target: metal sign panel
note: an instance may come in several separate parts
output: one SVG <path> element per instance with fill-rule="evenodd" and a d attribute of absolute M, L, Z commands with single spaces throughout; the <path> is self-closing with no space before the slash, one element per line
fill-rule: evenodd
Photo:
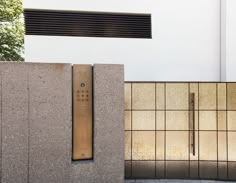
<path fill-rule="evenodd" d="M 93 155 L 92 150 L 93 152 L 92 143 L 92 129 L 93 113 L 93 109 L 92 105 L 93 101 L 92 92 L 92 65 L 77 65 L 76 63 L 73 67 L 73 151 L 72 158 L 73 160 L 92 159 Z"/>

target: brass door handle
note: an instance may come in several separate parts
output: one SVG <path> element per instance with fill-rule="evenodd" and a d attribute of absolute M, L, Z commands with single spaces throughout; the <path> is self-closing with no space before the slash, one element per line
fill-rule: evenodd
<path fill-rule="evenodd" d="M 190 119 L 189 125 L 190 123 L 190 148 L 193 155 L 194 157 L 195 155 L 195 95 L 194 93 L 190 93 L 190 98 L 189 107 L 190 117 L 189 121 Z"/>

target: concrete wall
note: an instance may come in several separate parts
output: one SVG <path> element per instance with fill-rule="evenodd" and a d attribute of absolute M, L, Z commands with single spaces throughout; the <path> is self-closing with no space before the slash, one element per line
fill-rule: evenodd
<path fill-rule="evenodd" d="M 94 72 L 94 160 L 72 162 L 71 158 L 72 134 L 72 68 L 71 64 L 50 64 L 28 63 L 6 63 L 0 62 L 0 154 L 0 183 L 24 183 L 28 182 L 33 183 L 91 183 L 95 182 L 104 183 L 108 183 L 112 182 L 117 183 L 124 181 L 124 151 L 123 116 L 124 107 L 123 88 L 124 74 L 122 65 L 94 65 Z"/>
<path fill-rule="evenodd" d="M 152 39 L 127 39 L 105 38 L 71 37 L 47 36 L 25 36 L 25 51 L 26 61 L 61 62 L 65 60 L 72 63 L 91 63 L 95 60 L 102 63 L 118 63 L 125 64 L 125 80 L 130 81 L 220 81 L 220 0 L 121 0 L 101 0 L 97 1 L 91 0 L 70 0 L 69 4 L 67 0 L 42 0 L 38 1 L 32 0 L 24 0 L 24 8 L 41 9 L 53 9 L 64 10 L 112 12 L 148 13 L 152 15 Z"/>

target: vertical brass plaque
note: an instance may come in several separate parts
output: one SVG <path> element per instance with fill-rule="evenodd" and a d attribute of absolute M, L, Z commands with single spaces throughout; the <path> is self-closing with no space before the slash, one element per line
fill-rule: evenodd
<path fill-rule="evenodd" d="M 73 150 L 72 159 L 74 160 L 91 159 L 92 157 L 92 119 L 93 121 L 92 112 L 92 66 L 90 65 L 75 65 L 77 64 L 73 65 Z"/>

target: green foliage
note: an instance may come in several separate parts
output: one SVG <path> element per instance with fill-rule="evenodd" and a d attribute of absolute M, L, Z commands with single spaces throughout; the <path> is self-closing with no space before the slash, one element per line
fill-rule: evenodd
<path fill-rule="evenodd" d="M 7 60 L 18 61 L 23 61 L 23 56 L 22 58 L 23 53 L 24 35 L 23 15 L 22 0 L 0 0 L 0 60 L 3 61 Z"/>

